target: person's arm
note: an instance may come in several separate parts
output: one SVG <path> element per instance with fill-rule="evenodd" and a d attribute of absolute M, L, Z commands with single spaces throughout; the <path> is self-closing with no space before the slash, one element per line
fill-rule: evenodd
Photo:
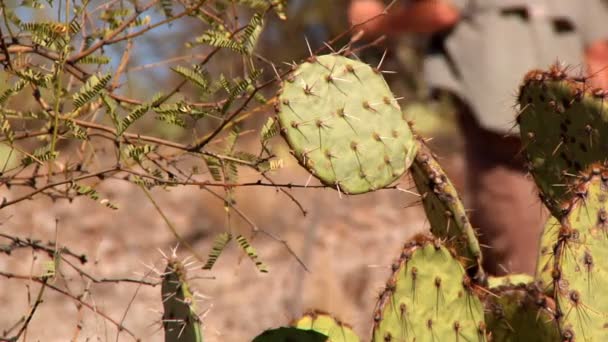
<path fill-rule="evenodd" d="M 589 81 L 593 87 L 608 89 L 608 40 L 599 40 L 590 44 L 586 49 L 585 54 L 588 74 L 592 76 Z"/>
<path fill-rule="evenodd" d="M 352 0 L 349 9 L 349 19 L 352 25 L 362 23 L 372 18 L 376 17 L 375 19 L 366 23 L 360 27 L 369 36 L 378 36 L 383 34 L 394 35 L 405 32 L 418 33 L 432 33 L 449 28 L 456 24 L 460 18 L 458 9 L 446 0 L 416 0 L 406 4 L 397 3 L 383 16 L 384 4 L 378 0 Z"/>

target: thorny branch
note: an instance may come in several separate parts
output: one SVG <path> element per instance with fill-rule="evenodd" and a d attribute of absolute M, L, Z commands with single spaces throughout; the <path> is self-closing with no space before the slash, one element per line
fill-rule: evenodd
<path fill-rule="evenodd" d="M 268 230 L 261 228 L 227 196 L 236 189 L 260 186 L 282 192 L 305 216 L 306 210 L 290 190 L 295 189 L 334 189 L 322 184 L 279 183 L 272 180 L 270 162 L 278 158 L 264 147 L 258 156 L 236 153 L 222 147 L 230 138 L 227 132 L 231 130 L 242 140 L 246 134 L 233 129 L 247 120 L 267 114 L 276 102 L 274 95 L 252 110 L 248 108 L 279 81 L 293 71 L 291 64 L 266 74 L 229 98 L 230 84 L 248 76 L 246 70 L 256 70 L 255 54 L 233 56 L 230 62 L 240 67 L 221 70 L 222 60 L 231 47 L 224 43 L 206 45 L 191 54 L 198 61 L 193 67 L 211 74 L 208 87 L 224 90 L 191 100 L 184 90 L 190 81 L 184 77 L 150 105 L 144 116 L 178 98 L 186 109 L 183 115 L 186 128 L 180 138 L 170 139 L 137 133 L 131 127 L 128 132 L 111 120 L 111 115 L 123 116 L 137 107 L 151 103 L 147 98 L 139 98 L 125 88 L 121 80 L 132 71 L 147 69 L 159 65 L 173 65 L 189 60 L 182 56 L 142 66 L 134 66 L 139 42 L 153 30 L 180 22 L 186 18 L 204 20 L 203 33 L 212 35 L 220 32 L 227 41 L 241 43 L 244 36 L 252 32 L 251 27 L 241 24 L 237 17 L 240 10 L 234 1 L 226 13 L 220 13 L 206 0 L 174 2 L 174 6 L 183 6 L 179 12 L 152 23 L 138 24 L 144 13 L 151 12 L 162 0 L 152 0 L 144 4 L 132 2 L 132 8 L 111 24 L 101 19 L 101 13 L 107 15 L 113 10 L 124 10 L 122 1 L 109 1 L 94 9 L 88 9 L 86 0 L 80 13 L 74 8 L 74 19 L 58 15 L 51 29 L 51 40 L 40 39 L 40 32 L 29 32 L 24 25 L 12 24 L 9 15 L 10 8 L 0 0 L 4 28 L 0 28 L 0 63 L 4 65 L 8 87 L 14 80 L 25 80 L 27 84 L 19 95 L 11 94 L 0 100 L 0 143 L 24 154 L 20 164 L 8 167 L 8 158 L 0 174 L 0 188 L 6 187 L 10 194 L 0 202 L 0 209 L 42 196 L 71 200 L 84 194 L 73 188 L 80 183 L 90 184 L 93 190 L 104 180 L 113 179 L 136 184 L 146 191 L 155 187 L 196 186 L 209 193 L 232 210 L 248 224 L 254 236 L 261 233 L 283 245 L 306 271 L 306 266 L 285 240 Z M 90 284 L 127 283 L 143 286 L 155 286 L 160 283 L 143 279 L 97 277 L 81 268 L 89 260 L 85 254 L 79 254 L 67 247 L 57 247 L 56 242 L 47 242 L 0 233 L 0 237 L 9 243 L 0 244 L 0 253 L 10 256 L 13 251 L 27 249 L 59 258 L 88 283 L 83 294 L 77 295 L 49 281 L 49 277 L 20 274 L 0 270 L 0 277 L 40 283 L 41 287 L 27 314 L 0 337 L 0 341 L 17 341 L 22 337 L 39 307 L 46 287 L 77 303 L 79 314 L 84 307 L 111 323 L 119 334 L 123 331 L 138 341 L 133 331 L 122 325 L 129 307 L 119 322 L 85 299 Z M 82 87 L 95 76 L 108 69 L 101 63 L 94 67 L 84 61 L 93 57 L 109 57 L 113 48 L 120 51 L 120 60 L 110 79 L 84 107 L 73 109 L 73 90 Z M 222 166 L 233 165 L 255 171 L 253 178 L 238 180 L 227 174 L 223 166 L 219 175 L 214 173 L 210 165 L 217 160 Z M 314 52 L 321 53 L 357 29 L 360 25 L 355 25 Z M 233 75 L 233 69 L 244 70 L 242 77 L 211 84 L 225 74 Z M 101 93 L 116 102 L 117 113 L 112 113 L 100 97 Z M 52 139 L 50 154 L 37 153 L 32 146 L 38 147 Z M 264 19 L 280 2 L 272 0 L 267 8 L 259 13 Z M 78 21 L 83 37 L 77 37 L 68 25 Z M 357 34 L 345 48 L 340 50 L 344 55 L 355 53 L 350 47 L 357 39 Z M 116 160 L 108 164 L 109 153 L 102 151 L 112 145 Z M 74 130 L 83 129 L 87 133 L 76 140 Z M 124 151 L 128 148 L 143 150 L 132 156 Z M 60 38 L 65 39 L 66 46 L 52 45 Z M 35 79 L 46 75 L 56 75 L 43 82 Z M 10 192 L 16 187 L 28 189 L 25 193 Z M 237 145 L 244 148 L 251 143 L 250 139 Z M 198 109 L 205 115 L 189 115 Z M 268 59 L 258 56 L 262 60 L 276 68 Z M 81 146 L 78 150 L 73 149 L 74 142 Z M 194 171 L 202 166 L 207 172 Z M 68 0 L 64 6 L 75 5 Z M 16 330 L 15 336 L 6 337 Z"/>

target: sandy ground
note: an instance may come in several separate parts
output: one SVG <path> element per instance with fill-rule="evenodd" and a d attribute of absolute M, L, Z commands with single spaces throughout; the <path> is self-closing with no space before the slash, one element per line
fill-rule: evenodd
<path fill-rule="evenodd" d="M 206 341 L 248 341 L 264 329 L 284 325 L 308 308 L 328 310 L 352 325 L 365 340 L 370 335 L 371 317 L 376 298 L 388 276 L 391 262 L 399 255 L 400 247 L 410 236 L 426 228 L 420 205 L 412 206 L 417 197 L 395 190 L 386 190 L 370 194 L 339 198 L 335 190 L 293 190 L 293 194 L 310 213 L 305 217 L 287 197 L 270 188 L 249 188 L 238 192 L 237 204 L 259 227 L 287 241 L 310 269 L 307 273 L 280 243 L 261 234 L 252 242 L 271 272 L 261 275 L 235 244 L 229 246 L 211 272 L 200 270 L 201 263 L 191 267 L 192 288 L 206 297 L 197 304 L 203 313 Z M 81 268 L 97 278 L 140 278 L 153 264 L 158 271 L 165 267 L 160 250 L 166 253 L 177 243 L 159 214 L 138 187 L 122 181 L 107 180 L 97 190 L 118 205 L 121 209 L 112 211 L 87 198 L 80 198 L 72 203 L 39 198 L 6 208 L 0 212 L 1 231 L 6 233 L 48 241 L 57 238 L 58 246 L 67 246 L 76 253 L 85 253 L 91 260 Z M 131 283 L 109 284 L 90 284 L 65 264 L 58 269 L 63 273 L 52 284 L 75 296 L 81 296 L 93 309 L 78 306 L 77 302 L 48 288 L 27 332 L 27 341 L 129 341 L 134 339 L 101 316 L 100 312 L 121 323 L 142 341 L 162 341 L 159 319 L 161 315 L 160 287 L 140 286 Z M 216 234 L 226 230 L 226 217 L 221 203 L 193 186 L 152 191 L 159 205 L 181 234 L 199 254 L 206 255 Z M 40 285 L 24 280 L 0 278 L 0 330 L 6 330 L 27 313 Z M 41 275 L 43 263 L 50 259 L 46 254 L 22 250 L 0 256 L 0 270 L 23 275 Z M 280 181 L 304 182 L 307 176 L 298 166 L 289 165 L 275 177 Z M 249 234 L 249 229 L 242 221 L 232 219 L 232 231 Z M 20 191 L 3 191 L 0 195 L 13 199 Z M 399 182 L 405 187 L 411 183 L 405 175 Z M 191 255 L 183 248 L 178 249 L 180 257 Z"/>

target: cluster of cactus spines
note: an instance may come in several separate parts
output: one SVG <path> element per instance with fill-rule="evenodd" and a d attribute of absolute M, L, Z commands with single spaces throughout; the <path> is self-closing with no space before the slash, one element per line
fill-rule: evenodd
<path fill-rule="evenodd" d="M 394 271 L 379 299 L 374 312 L 373 341 L 377 342 L 406 341 L 486 341 L 483 305 L 474 290 L 473 283 L 460 263 L 449 249 L 438 239 L 420 235 L 405 245 L 400 258 L 393 266 Z"/>
<path fill-rule="evenodd" d="M 411 169 L 411 174 L 421 198 L 426 215 L 430 223 L 432 233 L 437 237 L 444 239 L 447 246 L 455 249 L 461 261 L 467 270 L 471 270 L 474 277 L 480 281 L 484 278 L 481 266 L 482 260 L 481 249 L 474 230 L 468 218 L 463 205 L 453 185 L 437 161 L 433 154 L 422 139 L 418 139 L 418 152 Z"/>
<path fill-rule="evenodd" d="M 603 133 L 608 127 L 608 106 L 605 99 L 608 92 L 600 89 L 590 89 L 586 78 L 568 78 L 565 69 L 556 65 L 546 72 L 536 70 L 528 73 L 520 89 L 518 97 L 520 112 L 517 117 L 522 141 L 528 162 L 528 167 L 538 186 L 543 200 L 554 216 L 561 217 L 561 205 L 569 196 L 568 181 L 596 162 L 605 160 L 608 146 L 608 134 Z"/>
<path fill-rule="evenodd" d="M 314 310 L 305 313 L 297 320 L 293 324 L 296 328 L 304 330 L 313 330 L 328 336 L 327 342 L 360 342 L 359 338 L 352 329 L 352 327 L 344 323 L 327 313 L 318 310 Z"/>
<path fill-rule="evenodd" d="M 162 318 L 162 322 L 165 334 L 165 342 L 203 342 L 203 335 L 201 329 L 201 322 L 195 308 L 195 299 L 186 280 L 186 270 L 182 262 L 174 258 L 170 258 L 167 263 L 167 266 L 162 276 L 161 292 L 164 310 Z"/>
<path fill-rule="evenodd" d="M 391 92 L 380 71 L 364 63 L 334 54 L 313 57 L 297 67 L 283 83 L 276 108 L 282 133 L 299 162 L 323 183 L 347 194 L 359 194 L 385 187 L 402 175 L 412 162 L 416 153 L 415 139 L 407 121 L 404 117 L 397 100 Z"/>
<path fill-rule="evenodd" d="M 555 302 L 547 296 L 534 283 L 522 284 L 515 285 L 504 285 L 490 289 L 493 294 L 486 297 L 485 306 L 486 311 L 485 320 L 489 333 L 489 337 L 492 342 L 523 341 L 551 342 L 560 340 L 560 334 L 555 316 Z"/>

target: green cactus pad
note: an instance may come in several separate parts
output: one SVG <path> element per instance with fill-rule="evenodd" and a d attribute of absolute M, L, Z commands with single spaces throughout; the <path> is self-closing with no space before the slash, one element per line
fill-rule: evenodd
<path fill-rule="evenodd" d="M 162 319 L 163 326 L 165 333 L 165 342 L 203 342 L 203 337 L 200 325 L 200 319 L 196 312 L 194 297 L 186 281 L 186 271 L 183 265 L 179 260 L 171 259 L 168 262 L 162 281 L 161 289 L 164 311 Z"/>
<path fill-rule="evenodd" d="M 540 190 L 541 197 L 554 216 L 560 218 L 562 214 L 559 204 L 564 202 L 568 197 L 568 182 L 593 163 L 606 161 L 606 151 L 608 147 L 608 105 L 605 99 L 606 92 L 602 90 L 592 90 L 584 81 L 567 77 L 564 69 L 554 66 L 549 72 L 535 71 L 528 73 L 519 91 L 518 99 L 520 110 L 517 120 L 519 124 L 521 137 L 528 163 L 528 167 Z"/>
<path fill-rule="evenodd" d="M 418 140 L 418 153 L 412 166 L 411 173 L 417 189 L 422 198 L 422 203 L 431 227 L 431 231 L 435 236 L 445 240 L 448 246 L 456 250 L 466 268 L 475 268 L 478 273 L 476 277 L 483 278 L 481 268 L 482 256 L 479 244 L 474 230 L 469 221 L 462 203 L 453 185 L 429 149 L 422 140 Z"/>
<path fill-rule="evenodd" d="M 418 235 L 413 241 L 405 245 L 399 261 L 393 265 L 394 272 L 387 283 L 386 288 L 380 296 L 374 312 L 373 342 L 414 341 L 418 342 L 435 341 L 485 341 L 484 309 L 479 299 L 473 292 L 473 286 L 461 264 L 457 261 L 449 250 L 441 244 L 440 240 Z"/>
<path fill-rule="evenodd" d="M 316 331 L 310 330 L 304 330 L 293 327 L 282 327 L 276 329 L 268 330 L 259 335 L 252 340 L 252 342 L 325 342 L 329 340 L 327 336 Z"/>
<path fill-rule="evenodd" d="M 562 206 L 564 214 L 558 233 L 552 273 L 554 285 L 554 294 L 560 314 L 559 319 L 563 340 L 568 341 L 608 341 L 608 297 L 605 292 L 608 287 L 608 266 L 604 266 L 608 259 L 608 167 L 596 164 L 580 174 L 578 181 L 569 186 L 569 193 L 573 198 Z"/>
<path fill-rule="evenodd" d="M 513 342 L 517 341 L 526 342 L 532 341 L 543 342 L 561 341 L 558 325 L 554 315 L 555 309 L 553 300 L 545 295 L 533 285 L 509 285 L 490 290 L 494 293 L 486 297 L 486 310 L 485 319 L 492 342 Z"/>
<path fill-rule="evenodd" d="M 535 279 L 533 277 L 527 274 L 511 274 L 497 277 L 493 276 L 488 276 L 488 286 L 490 289 L 497 288 L 502 286 L 528 284 L 532 283 Z"/>
<path fill-rule="evenodd" d="M 416 152 L 413 134 L 397 102 L 380 72 L 363 63 L 337 55 L 325 55 L 316 57 L 300 65 L 284 83 L 278 101 L 277 110 L 282 133 L 300 164 L 324 183 L 348 194 L 359 194 L 385 187 L 402 175 L 412 162 Z"/>
<path fill-rule="evenodd" d="M 339 320 L 326 313 L 319 311 L 311 311 L 306 313 L 293 324 L 293 325 L 299 329 L 308 330 L 312 330 L 328 336 L 328 342 L 359 342 L 360 340 L 349 325 L 343 323 Z"/>
<path fill-rule="evenodd" d="M 559 229 L 561 226 L 559 222 L 555 217 L 551 216 L 545 225 L 540 239 L 539 254 L 537 261 L 535 276 L 535 280 L 539 283 L 539 286 L 543 289 L 544 293 L 550 294 L 554 293 L 552 273 L 554 264 L 554 260 L 553 256 L 555 247 L 558 241 Z"/>

